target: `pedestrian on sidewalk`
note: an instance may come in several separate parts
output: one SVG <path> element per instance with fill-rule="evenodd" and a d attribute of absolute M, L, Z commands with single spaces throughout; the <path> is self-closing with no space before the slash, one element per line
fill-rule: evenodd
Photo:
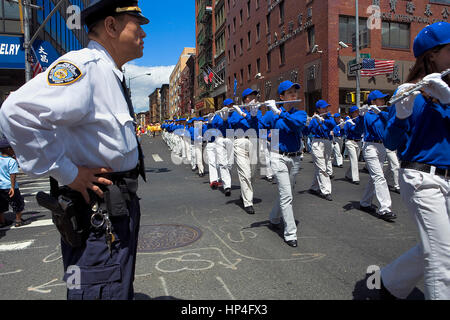
<path fill-rule="evenodd" d="M 0 228 L 9 225 L 4 216 L 4 214 L 9 208 L 11 206 L 15 215 L 15 227 L 20 227 L 26 224 L 26 221 L 22 219 L 22 213 L 24 209 L 24 199 L 20 192 L 18 183 L 16 179 L 16 174 L 19 173 L 17 161 L 14 159 L 15 155 L 14 152 L 6 138 L 0 139 Z"/>

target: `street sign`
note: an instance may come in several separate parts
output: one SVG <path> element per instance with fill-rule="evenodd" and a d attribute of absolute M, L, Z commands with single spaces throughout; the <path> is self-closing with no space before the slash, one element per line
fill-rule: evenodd
<path fill-rule="evenodd" d="M 350 73 L 356 72 L 357 71 L 361 69 L 362 69 L 362 63 L 360 63 L 356 64 L 350 65 Z"/>

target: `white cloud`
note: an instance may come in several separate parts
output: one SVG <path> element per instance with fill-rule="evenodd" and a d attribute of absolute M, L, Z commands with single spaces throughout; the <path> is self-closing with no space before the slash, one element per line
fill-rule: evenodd
<path fill-rule="evenodd" d="M 157 88 L 161 88 L 162 84 L 169 84 L 169 78 L 175 66 L 158 66 L 154 67 L 138 66 L 131 63 L 128 63 L 124 65 L 127 84 L 130 78 L 132 78 L 130 88 L 133 105 L 136 113 L 148 111 L 149 107 L 149 100 L 148 96 Z M 152 73 L 149 77 L 146 73 Z"/>

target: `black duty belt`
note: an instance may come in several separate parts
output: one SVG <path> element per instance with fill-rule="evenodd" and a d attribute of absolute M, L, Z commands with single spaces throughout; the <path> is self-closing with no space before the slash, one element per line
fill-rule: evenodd
<path fill-rule="evenodd" d="M 116 182 L 125 178 L 130 179 L 137 180 L 139 176 L 139 164 L 137 167 L 131 170 L 122 172 L 117 172 L 103 173 L 96 175 L 96 176 L 105 178 L 112 181 L 112 182 Z"/>
<path fill-rule="evenodd" d="M 416 162 L 402 161 L 401 162 L 401 168 L 406 169 L 412 169 L 432 174 L 433 168 L 435 169 L 434 174 L 437 175 L 441 176 L 447 179 L 448 178 L 450 177 L 450 171 L 449 169 L 445 169 L 439 168 L 426 164 Z"/>
<path fill-rule="evenodd" d="M 383 141 L 379 140 L 373 140 L 369 141 L 365 141 L 365 142 L 372 143 L 376 143 L 383 144 Z"/>
<path fill-rule="evenodd" d="M 301 155 L 303 153 L 301 152 L 278 152 L 282 155 L 290 157 L 296 157 Z"/>

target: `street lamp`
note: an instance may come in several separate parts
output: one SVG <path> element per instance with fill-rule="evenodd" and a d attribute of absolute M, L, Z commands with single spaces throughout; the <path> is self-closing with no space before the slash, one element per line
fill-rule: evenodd
<path fill-rule="evenodd" d="M 151 73 L 144 73 L 146 74 L 137 75 L 139 76 L 129 77 L 128 80 L 128 86 L 130 93 L 130 98 L 131 96 L 131 80 L 132 80 L 139 77 L 146 76 L 151 76 Z"/>

